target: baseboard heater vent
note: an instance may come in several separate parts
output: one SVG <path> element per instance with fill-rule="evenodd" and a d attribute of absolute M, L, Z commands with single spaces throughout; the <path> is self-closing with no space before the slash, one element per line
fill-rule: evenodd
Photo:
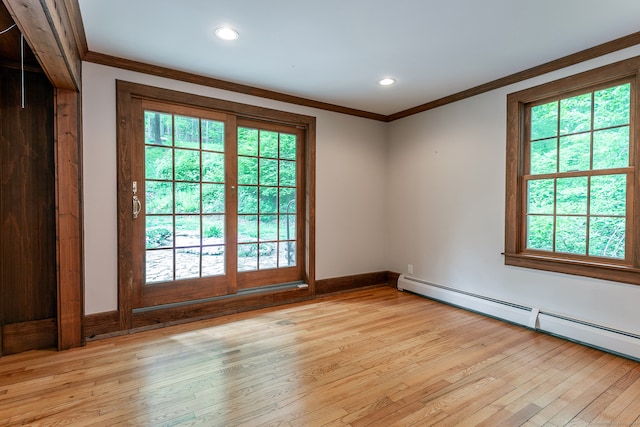
<path fill-rule="evenodd" d="M 546 311 L 542 308 L 525 306 L 435 284 L 411 277 L 401 275 L 398 280 L 397 286 L 400 291 L 408 291 L 432 299 L 530 328 L 636 360 L 640 360 L 640 335 L 603 326 Z"/>

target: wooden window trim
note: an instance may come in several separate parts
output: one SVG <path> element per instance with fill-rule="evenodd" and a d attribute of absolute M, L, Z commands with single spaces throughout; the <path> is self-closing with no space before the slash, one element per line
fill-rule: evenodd
<path fill-rule="evenodd" d="M 133 322 L 133 272 L 131 246 L 121 244 L 132 240 L 133 227 L 130 218 L 131 205 L 130 194 L 133 167 L 131 154 L 133 139 L 132 135 L 140 124 L 136 123 L 135 112 L 140 110 L 136 106 L 140 100 L 154 101 L 210 110 L 215 110 L 236 115 L 240 118 L 272 123 L 280 123 L 306 129 L 304 174 L 305 178 L 304 182 L 305 204 L 304 237 L 305 247 L 301 249 L 304 255 L 304 264 L 303 279 L 309 286 L 309 291 L 312 296 L 315 291 L 315 146 L 315 117 L 244 104 L 139 84 L 116 80 L 117 133 L 118 146 L 117 150 L 118 164 L 117 178 L 118 198 L 118 262 L 119 326 L 121 330 L 131 329 Z"/>
<path fill-rule="evenodd" d="M 640 57 L 635 57 L 507 95 L 506 187 L 505 192 L 505 265 L 515 266 L 582 276 L 640 285 L 640 186 L 640 173 L 631 172 L 633 182 L 630 186 L 632 190 L 628 197 L 631 202 L 628 206 L 629 227 L 627 233 L 631 237 L 630 256 L 624 263 L 614 260 L 599 259 L 595 261 L 591 259 L 578 259 L 570 256 L 562 257 L 558 254 L 548 256 L 525 250 L 523 213 L 525 206 L 523 179 L 525 171 L 525 117 L 526 105 L 550 98 L 563 97 L 567 94 L 627 78 L 633 80 L 637 88 L 631 101 L 632 111 L 630 148 L 633 161 L 632 167 L 636 170 L 639 163 L 640 145 Z"/>

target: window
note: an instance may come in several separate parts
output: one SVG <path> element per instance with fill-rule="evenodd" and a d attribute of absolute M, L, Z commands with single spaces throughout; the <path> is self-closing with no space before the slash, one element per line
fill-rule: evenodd
<path fill-rule="evenodd" d="M 507 167 L 505 264 L 640 284 L 638 254 L 634 244 L 640 243 L 639 229 L 634 228 L 635 202 L 640 185 L 636 185 L 636 112 L 638 59 L 633 59 L 508 95 Z"/>

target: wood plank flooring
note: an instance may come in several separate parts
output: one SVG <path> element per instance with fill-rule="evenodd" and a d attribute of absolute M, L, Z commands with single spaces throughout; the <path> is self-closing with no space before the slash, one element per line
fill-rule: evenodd
<path fill-rule="evenodd" d="M 0 358 L 0 426 L 15 425 L 54 426 L 61 425 L 84 426 L 377 426 L 535 426 L 640 425 L 640 363 L 385 287 L 359 290 L 295 304 L 91 342 L 85 347 L 62 352 L 36 351 Z"/>

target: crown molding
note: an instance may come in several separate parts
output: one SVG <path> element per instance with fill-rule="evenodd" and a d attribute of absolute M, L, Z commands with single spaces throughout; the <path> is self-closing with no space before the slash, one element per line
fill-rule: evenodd
<path fill-rule="evenodd" d="M 269 90 L 186 72 L 158 66 L 90 51 L 81 58 L 85 61 L 172 79 L 259 97 L 329 111 L 385 122 L 390 122 L 436 108 L 545 74 L 633 46 L 640 44 L 640 31 L 581 51 L 492 81 L 484 84 L 389 115 L 379 114 L 309 99 Z"/>

